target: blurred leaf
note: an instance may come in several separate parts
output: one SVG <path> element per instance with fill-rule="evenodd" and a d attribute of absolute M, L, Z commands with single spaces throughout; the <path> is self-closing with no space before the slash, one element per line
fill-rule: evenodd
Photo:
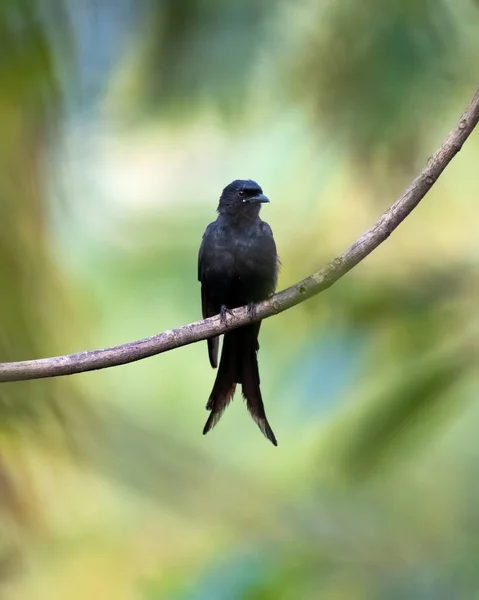
<path fill-rule="evenodd" d="M 259 3 L 254 0 L 232 0 L 225 2 L 218 0 L 187 0 L 180 2 L 173 0 L 161 0 L 154 3 L 148 3 L 141 41 L 135 40 L 133 52 L 137 55 L 129 75 L 132 85 L 123 91 L 125 95 L 133 94 L 138 104 L 133 109 L 155 114 L 159 112 L 167 113 L 169 117 L 195 115 L 205 106 L 216 106 L 226 115 L 237 115 L 252 89 L 252 79 L 255 65 L 268 34 L 265 24 L 279 0 L 267 0 Z"/>
<path fill-rule="evenodd" d="M 418 360 L 404 366 L 403 373 L 397 378 L 395 383 L 390 383 L 375 400 L 370 402 L 350 423 L 346 434 L 334 444 L 335 461 L 340 472 L 353 481 L 367 476 L 386 464 L 404 448 L 404 441 L 408 440 L 407 451 L 410 455 L 412 448 L 412 434 L 420 423 L 419 436 L 415 441 L 422 447 L 426 441 L 426 436 L 431 435 L 440 420 L 441 425 L 453 411 L 460 411 L 461 405 L 454 401 L 454 388 L 470 371 L 473 361 L 468 350 L 461 348 L 453 355 L 431 357 L 427 360 Z M 450 410 L 446 414 L 443 410 L 449 406 Z"/>
<path fill-rule="evenodd" d="M 51 44 L 51 35 L 46 26 L 41 3 L 34 0 L 6 0 L 0 4 L 0 37 L 1 41 L 0 74 L 0 127 L 2 132 L 0 151 L 0 275 L 2 282 L 0 307 L 3 317 L 0 327 L 0 361 L 29 359 L 48 355 L 59 336 L 51 330 L 51 308 L 61 308 L 62 287 L 49 254 L 49 235 L 46 225 L 44 187 L 45 181 L 44 162 L 61 114 L 62 92 L 56 67 L 58 58 Z M 65 382 L 43 381 L 0 384 L 0 511 L 2 515 L 0 534 L 6 546 L 16 547 L 17 541 L 12 529 L 32 529 L 41 522 L 42 503 L 38 501 L 36 486 L 29 467 L 32 452 L 37 457 L 41 455 L 41 448 L 54 450 L 70 448 L 66 431 L 71 427 L 70 416 L 84 407 L 71 386 Z M 65 36 L 67 24 L 61 2 L 55 2 L 56 10 L 48 25 L 57 25 L 57 41 Z M 64 398 L 67 392 L 74 404 L 66 406 Z M 69 54 L 65 51 L 61 60 L 66 61 Z"/>
<path fill-rule="evenodd" d="M 298 91 L 312 99 L 313 109 L 318 121 L 329 129 L 336 139 L 344 139 L 350 146 L 363 169 L 378 152 L 387 158 L 389 165 L 410 167 L 414 162 L 421 137 L 434 121 L 449 95 L 447 91 L 460 77 L 461 63 L 460 59 L 461 33 L 452 15 L 452 6 L 444 0 L 394 0 L 386 4 L 380 0 L 369 0 L 360 3 L 349 0 L 339 3 L 317 4 L 316 21 L 309 25 L 311 32 L 307 48 L 296 64 Z"/>

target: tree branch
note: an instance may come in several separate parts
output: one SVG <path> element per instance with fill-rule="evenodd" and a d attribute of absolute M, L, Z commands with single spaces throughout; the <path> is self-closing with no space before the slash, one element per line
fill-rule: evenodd
<path fill-rule="evenodd" d="M 402 195 L 380 218 L 375 225 L 366 232 L 350 247 L 326 266 L 294 285 L 276 294 L 272 298 L 258 304 L 255 320 L 265 319 L 292 307 L 327 289 L 360 262 L 384 241 L 414 209 L 428 192 L 452 159 L 458 152 L 479 121 L 479 88 L 469 106 L 454 129 L 429 161 L 427 165 Z M 66 375 L 116 366 L 136 361 L 224 333 L 228 329 L 239 327 L 251 321 L 246 308 L 242 307 L 233 311 L 234 317 L 229 318 L 227 325 L 222 325 L 218 316 L 199 321 L 140 340 L 107 349 L 87 351 L 68 355 L 28 361 L 0 363 L 0 382 L 27 380 Z"/>

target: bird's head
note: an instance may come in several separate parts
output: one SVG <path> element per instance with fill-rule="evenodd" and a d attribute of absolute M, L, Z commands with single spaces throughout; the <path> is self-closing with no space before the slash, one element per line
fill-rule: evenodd
<path fill-rule="evenodd" d="M 246 215 L 257 216 L 259 212 L 262 203 L 268 203 L 269 199 L 264 195 L 260 186 L 255 182 L 251 180 L 235 180 L 224 188 L 219 201 L 218 210 L 220 214 Z"/>

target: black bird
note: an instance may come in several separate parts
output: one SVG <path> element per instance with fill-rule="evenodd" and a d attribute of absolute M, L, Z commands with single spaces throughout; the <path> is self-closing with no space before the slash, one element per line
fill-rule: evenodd
<path fill-rule="evenodd" d="M 266 299 L 275 292 L 279 263 L 271 227 L 259 217 L 261 204 L 269 201 L 258 184 L 251 180 L 235 180 L 223 189 L 219 202 L 217 220 L 209 224 L 204 234 L 199 252 L 198 269 L 198 278 L 201 283 L 202 312 L 204 319 L 220 313 L 223 322 L 232 308 L 247 305 L 251 315 L 254 315 L 254 303 Z M 218 373 L 206 407 L 211 413 L 204 427 L 203 435 L 215 426 L 234 395 L 236 384 L 242 384 L 242 393 L 252 417 L 266 437 L 276 446 L 277 442 L 266 416 L 261 394 L 257 355 L 259 348 L 258 338 L 261 322 L 256 322 L 225 333 Z M 212 367 L 217 367 L 219 341 L 217 337 L 208 340 L 209 359 Z"/>

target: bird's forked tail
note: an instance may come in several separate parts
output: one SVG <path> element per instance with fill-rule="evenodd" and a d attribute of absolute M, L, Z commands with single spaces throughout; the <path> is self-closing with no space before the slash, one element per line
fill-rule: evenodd
<path fill-rule="evenodd" d="M 237 383 L 242 384 L 242 393 L 251 416 L 267 439 L 277 446 L 277 442 L 266 416 L 260 388 L 260 381 L 257 357 L 257 352 L 259 348 L 258 338 L 260 323 L 254 323 L 229 332 L 225 334 L 219 367 L 215 382 L 206 407 L 211 413 L 203 430 L 204 435 L 217 424 L 225 409 L 233 398 Z"/>

